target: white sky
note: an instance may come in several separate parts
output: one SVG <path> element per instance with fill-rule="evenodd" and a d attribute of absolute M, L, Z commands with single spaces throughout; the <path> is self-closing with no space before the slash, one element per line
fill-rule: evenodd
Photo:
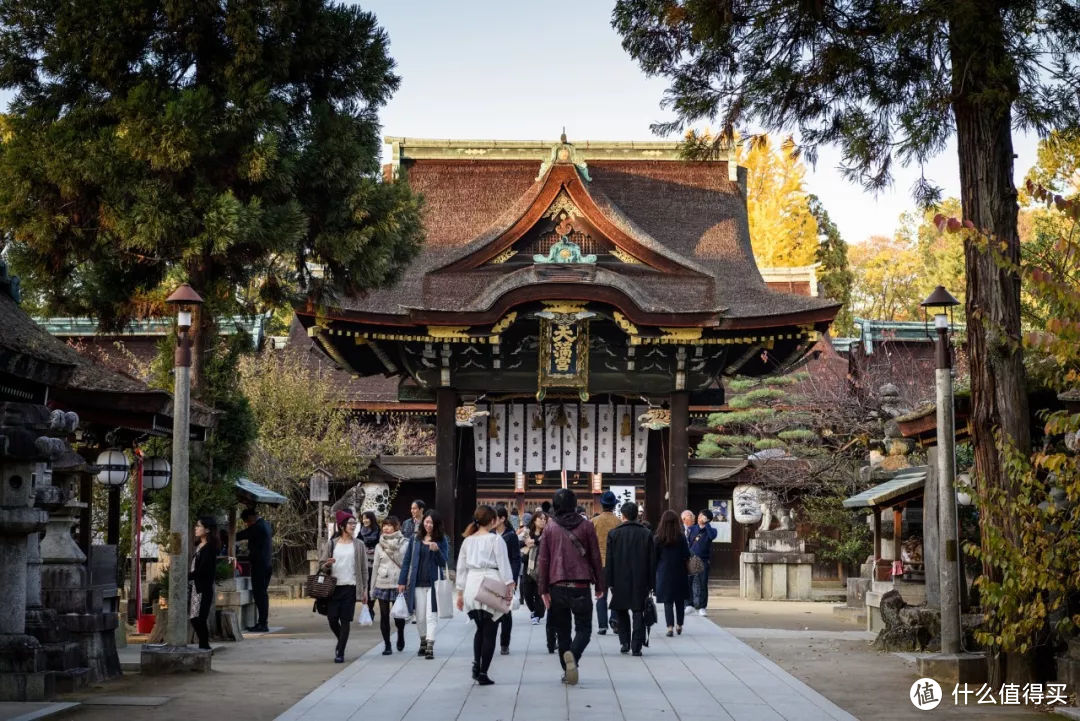
<path fill-rule="evenodd" d="M 361 0 L 360 6 L 374 12 L 390 36 L 392 54 L 403 83 L 381 114 L 384 135 L 468 139 L 556 139 L 565 124 L 569 140 L 657 140 L 649 131 L 650 123 L 669 118 L 658 105 L 667 83 L 662 79 L 647 79 L 620 45 L 620 39 L 609 23 L 614 0 L 547 0 L 542 3 L 513 0 Z M 914 207 L 910 190 L 920 172 L 918 168 L 896 169 L 894 187 L 876 197 L 845 181 L 836 170 L 841 155 L 836 148 L 822 148 L 816 167 L 808 169 L 808 190 L 818 195 L 849 244 L 876 234 L 892 236 L 899 214 Z M 956 147 L 952 144 L 926 167 L 926 176 L 945 188 L 946 197 L 959 194 Z M 1035 138 L 1016 136 L 1016 177 L 1019 182 L 1035 159 Z"/>

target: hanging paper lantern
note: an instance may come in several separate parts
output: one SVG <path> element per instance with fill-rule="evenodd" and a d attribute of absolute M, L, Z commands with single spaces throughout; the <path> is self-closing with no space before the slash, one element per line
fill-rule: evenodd
<path fill-rule="evenodd" d="M 167 487 L 171 478 L 171 467 L 169 463 L 165 458 L 159 457 L 152 457 L 145 460 L 143 466 L 143 483 L 144 489 L 154 491 L 161 490 Z"/>
<path fill-rule="evenodd" d="M 121 486 L 126 482 L 129 472 L 129 466 L 126 456 L 122 451 L 115 449 L 104 450 L 97 458 L 96 465 L 99 469 L 96 477 L 97 481 L 103 485 L 110 486 Z"/>

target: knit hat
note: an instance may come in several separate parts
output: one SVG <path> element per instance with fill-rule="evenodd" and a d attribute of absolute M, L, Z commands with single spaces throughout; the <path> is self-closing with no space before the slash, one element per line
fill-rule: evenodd
<path fill-rule="evenodd" d="M 353 514 L 348 511 L 342 510 L 336 511 L 336 522 L 338 526 L 343 526 L 349 519 L 354 518 Z"/>
<path fill-rule="evenodd" d="M 608 490 L 603 493 L 600 498 L 600 503 L 602 507 L 609 508 L 614 508 L 617 504 L 618 500 L 616 496 L 612 491 Z"/>

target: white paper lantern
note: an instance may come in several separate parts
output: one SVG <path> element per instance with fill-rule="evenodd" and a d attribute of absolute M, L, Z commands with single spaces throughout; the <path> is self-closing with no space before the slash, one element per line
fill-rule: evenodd
<path fill-rule="evenodd" d="M 143 464 L 143 486 L 145 490 L 150 490 L 154 491 L 161 490 L 167 487 L 171 478 L 171 467 L 169 463 L 165 458 L 159 457 L 146 458 Z"/>
<path fill-rule="evenodd" d="M 116 449 L 109 449 L 99 454 L 96 461 L 99 470 L 96 476 L 97 481 L 103 485 L 110 486 L 121 486 L 126 482 L 129 472 L 129 464 L 123 452 Z"/>
<path fill-rule="evenodd" d="M 361 508 L 361 514 L 368 511 L 373 512 L 380 523 L 384 520 L 389 513 L 390 509 L 390 493 L 389 484 L 382 482 L 365 482 L 361 487 L 364 492 L 364 497 Z"/>
<path fill-rule="evenodd" d="M 733 490 L 734 517 L 737 522 L 748 525 L 758 523 L 762 518 L 761 504 L 762 500 L 761 490 L 757 485 L 737 485 Z"/>

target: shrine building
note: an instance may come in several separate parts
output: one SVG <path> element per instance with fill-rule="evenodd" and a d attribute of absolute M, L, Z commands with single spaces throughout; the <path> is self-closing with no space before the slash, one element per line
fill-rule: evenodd
<path fill-rule="evenodd" d="M 688 504 L 689 414 L 712 411 L 723 404 L 723 377 L 781 374 L 800 362 L 832 321 L 840 304 L 810 295 L 776 291 L 766 284 L 752 256 L 746 209 L 746 169 L 736 166 L 733 155 L 710 161 L 684 161 L 675 142 L 570 142 L 460 141 L 388 138 L 393 156 L 385 172 L 405 179 L 424 199 L 425 245 L 400 282 L 388 288 L 298 309 L 297 316 L 312 341 L 346 371 L 359 377 L 381 376 L 396 385 L 399 404 L 435 404 L 436 451 L 434 504 L 454 533 L 466 524 L 478 499 L 514 497 L 530 508 L 564 484 L 577 489 L 580 498 L 615 487 L 638 500 L 653 523 L 666 507 L 681 511 Z"/>

